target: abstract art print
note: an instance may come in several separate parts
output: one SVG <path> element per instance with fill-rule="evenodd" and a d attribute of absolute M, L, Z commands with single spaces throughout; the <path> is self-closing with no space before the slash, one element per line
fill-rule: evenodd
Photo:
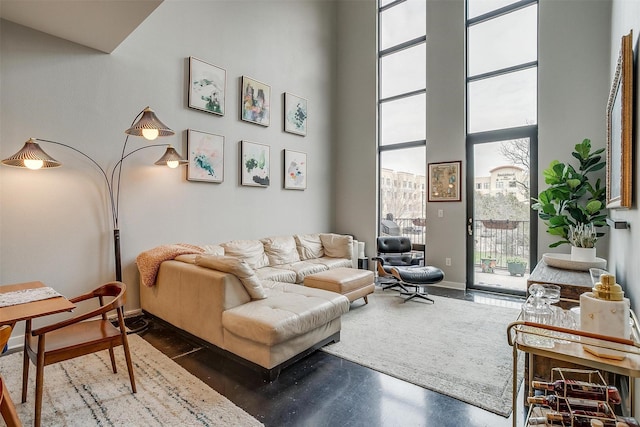
<path fill-rule="evenodd" d="M 189 78 L 188 99 L 189 107 L 200 110 L 219 115 L 224 115 L 225 111 L 226 75 L 226 70 L 193 57 L 189 57 Z"/>
<path fill-rule="evenodd" d="M 241 120 L 265 126 L 269 126 L 270 122 L 270 100 L 271 90 L 270 86 L 246 76 L 242 76 L 240 105 L 241 107 Z"/>
<path fill-rule="evenodd" d="M 306 153 L 298 152 L 290 150 L 284 150 L 284 160 L 283 164 L 284 168 L 284 189 L 304 190 L 307 186 L 307 157 Z"/>
<path fill-rule="evenodd" d="M 187 179 L 191 181 L 199 181 L 219 183 L 223 182 L 224 176 L 224 136 L 188 129 L 188 158 Z"/>
<path fill-rule="evenodd" d="M 308 115 L 307 104 L 307 100 L 290 93 L 284 93 L 284 107 L 285 111 L 284 118 L 284 130 L 287 132 L 305 136 L 307 132 L 307 121 Z"/>
<path fill-rule="evenodd" d="M 428 201 L 433 202 L 461 201 L 461 161 L 428 163 Z"/>
<path fill-rule="evenodd" d="M 270 183 L 270 147 L 267 145 L 246 141 L 241 141 L 241 184 L 247 186 L 269 187 Z"/>

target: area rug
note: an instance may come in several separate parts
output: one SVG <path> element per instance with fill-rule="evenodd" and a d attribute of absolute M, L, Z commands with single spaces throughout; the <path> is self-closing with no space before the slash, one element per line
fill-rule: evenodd
<path fill-rule="evenodd" d="M 132 394 L 122 348 L 116 349 L 118 373 L 113 375 L 107 350 L 45 367 L 45 379 L 42 410 L 42 426 L 253 426 L 262 424 L 192 375 L 137 335 L 130 335 L 129 340 L 136 378 L 137 394 Z M 30 372 L 28 401 L 21 405 L 22 352 L 0 356 L 0 371 L 4 378 L 24 426 L 33 424 L 35 394 L 35 366 L 31 366 Z"/>
<path fill-rule="evenodd" d="M 376 289 L 375 293 L 369 296 L 369 305 L 352 306 L 350 311 L 342 317 L 341 342 L 323 347 L 323 351 L 428 389 L 444 394 L 503 416 L 508 417 L 512 410 L 512 375 L 513 371 L 512 348 L 508 345 L 506 330 L 508 324 L 517 319 L 518 309 L 477 303 L 449 298 L 430 296 L 435 300 L 435 304 L 418 301 L 405 302 L 395 291 Z M 518 370 L 518 385 L 522 379 L 522 365 Z"/>

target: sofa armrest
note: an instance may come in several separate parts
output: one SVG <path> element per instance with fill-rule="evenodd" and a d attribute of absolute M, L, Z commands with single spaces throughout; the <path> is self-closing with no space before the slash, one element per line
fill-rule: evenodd
<path fill-rule="evenodd" d="M 222 331 L 222 313 L 226 310 L 249 302 L 251 298 L 238 278 L 231 274 L 218 271 L 179 261 L 172 260 L 163 262 L 160 267 L 155 285 L 150 287 L 140 284 L 140 300 L 142 309 L 174 325 L 215 345 L 222 346 L 223 342 Z"/>

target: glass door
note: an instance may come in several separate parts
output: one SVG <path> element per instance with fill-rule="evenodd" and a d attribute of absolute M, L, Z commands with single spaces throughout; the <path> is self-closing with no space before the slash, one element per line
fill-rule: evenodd
<path fill-rule="evenodd" d="M 468 136 L 467 154 L 469 169 L 467 174 L 468 182 L 468 214 L 467 223 L 468 287 L 507 293 L 524 294 L 531 266 L 535 266 L 536 248 L 536 216 L 530 207 L 532 194 L 537 194 L 537 189 L 531 187 L 536 182 L 531 153 L 535 151 L 535 126 L 518 129 L 519 137 L 503 138 L 507 132 L 493 132 Z"/>

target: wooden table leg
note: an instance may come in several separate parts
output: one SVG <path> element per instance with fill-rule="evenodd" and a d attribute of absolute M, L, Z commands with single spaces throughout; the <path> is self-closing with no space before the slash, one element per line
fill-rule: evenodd
<path fill-rule="evenodd" d="M 27 400 L 27 385 L 28 381 L 29 359 L 27 349 L 27 341 L 28 337 L 31 333 L 31 319 L 27 319 L 25 325 L 25 332 L 23 350 L 23 367 L 22 390 L 22 403 L 25 403 Z"/>

